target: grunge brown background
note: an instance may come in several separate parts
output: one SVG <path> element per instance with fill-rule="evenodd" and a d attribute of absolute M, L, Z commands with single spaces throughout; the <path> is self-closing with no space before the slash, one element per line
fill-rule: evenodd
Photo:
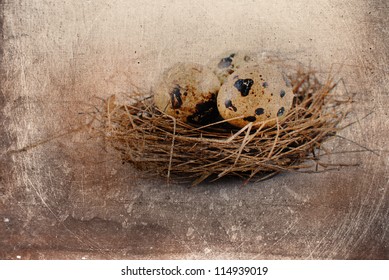
<path fill-rule="evenodd" d="M 1 23 L 0 168 L 0 258 L 5 259 L 143 259 L 156 258 L 231 259 L 389 259 L 388 230 L 389 204 L 388 145 L 389 35 L 388 2 L 384 0 L 254 1 L 148 1 L 132 0 L 92 1 L 2 0 L 0 6 Z M 339 134 L 352 141 L 338 139 L 327 143 L 327 149 L 335 151 L 361 151 L 333 155 L 325 160 L 331 163 L 347 163 L 353 165 L 314 174 L 284 174 L 266 181 L 242 186 L 240 180 L 223 180 L 213 184 L 189 188 L 183 185 L 169 186 L 158 180 L 143 177 L 128 165 L 123 165 L 101 139 L 93 137 L 85 126 L 90 113 L 101 105 L 99 98 L 106 98 L 113 94 L 123 98 L 137 89 L 149 91 L 161 71 L 175 62 L 188 61 L 203 63 L 222 52 L 237 49 L 270 53 L 312 66 L 325 76 L 332 68 L 337 78 L 343 78 L 340 89 L 355 94 L 354 112 L 348 119 L 356 123 Z"/>

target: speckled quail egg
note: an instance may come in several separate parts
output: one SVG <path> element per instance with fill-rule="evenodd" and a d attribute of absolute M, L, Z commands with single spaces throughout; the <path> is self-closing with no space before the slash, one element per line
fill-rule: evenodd
<path fill-rule="evenodd" d="M 229 75 L 230 75 L 235 71 L 241 68 L 257 63 L 257 54 L 241 51 L 232 52 L 227 52 L 215 58 L 210 60 L 207 65 L 216 75 L 219 79 L 221 83 L 224 83 Z"/>
<path fill-rule="evenodd" d="M 216 97 L 220 86 L 220 82 L 211 70 L 199 64 L 193 63 L 177 63 L 163 73 L 155 87 L 154 102 L 158 109 L 182 121 L 197 124 L 207 124 L 213 122 L 218 115 L 216 101 Z"/>
<path fill-rule="evenodd" d="M 217 99 L 217 104 L 220 115 L 226 120 L 241 116 L 244 118 L 230 120 L 229 123 L 238 127 L 243 127 L 250 122 L 254 122 L 256 126 L 263 125 L 259 122 L 268 121 L 265 125 L 273 125 L 277 120 L 276 118 L 283 118 L 291 108 L 293 100 L 293 94 L 292 89 L 289 83 L 285 81 L 282 74 L 276 66 L 265 63 L 263 64 L 250 67 L 243 68 L 234 72 L 221 87 Z"/>

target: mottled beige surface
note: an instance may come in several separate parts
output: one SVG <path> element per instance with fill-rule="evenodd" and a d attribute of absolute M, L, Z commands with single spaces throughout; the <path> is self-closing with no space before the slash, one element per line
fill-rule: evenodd
<path fill-rule="evenodd" d="M 267 126 L 276 125 L 278 116 L 280 120 L 287 115 L 292 106 L 294 95 L 290 81 L 288 81 L 288 86 L 282 74 L 274 64 L 267 63 L 265 64 L 262 60 L 261 65 L 250 66 L 236 71 L 228 77 L 227 81 L 221 86 L 217 98 L 218 109 L 223 119 L 229 119 L 234 118 L 236 120 L 228 121 L 232 124 L 242 128 L 254 121 L 255 126 L 259 127 L 263 125 Z M 236 119 L 236 118 L 244 115 L 244 119 Z"/>
<path fill-rule="evenodd" d="M 0 7 L 2 22 L 1 51 L 0 140 L 0 258 L 50 258 L 286 258 L 291 259 L 388 258 L 388 203 L 388 137 L 389 41 L 388 4 L 386 0 L 370 1 L 357 0 L 283 1 L 128 1 L 24 0 L 16 1 L 2 0 Z M 106 151 L 104 142 L 89 136 L 87 131 L 75 131 L 86 122 L 86 114 L 102 99 L 114 94 L 123 98 L 137 87 L 147 91 L 163 69 L 181 60 L 202 63 L 224 51 L 236 49 L 274 54 L 311 65 L 326 74 L 332 66 L 344 80 L 338 90 L 355 93 L 354 113 L 349 118 L 357 123 L 343 131 L 341 135 L 375 151 L 333 155 L 328 160 L 333 163 L 357 163 L 357 166 L 315 174 L 285 174 L 261 183 L 253 183 L 241 189 L 239 180 L 221 181 L 215 184 L 188 189 L 184 186 L 168 186 L 150 179 L 143 179 L 127 165 L 122 165 L 115 155 Z M 347 150 L 360 150 L 359 146 L 347 141 L 334 141 L 327 144 L 328 149 Z"/>

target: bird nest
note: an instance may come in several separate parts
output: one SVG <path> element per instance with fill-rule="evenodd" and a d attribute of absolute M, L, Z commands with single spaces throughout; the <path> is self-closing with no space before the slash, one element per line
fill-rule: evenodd
<path fill-rule="evenodd" d="M 305 169 L 309 164 L 310 159 L 318 160 L 319 150 L 323 142 L 334 136 L 340 129 L 339 124 L 347 114 L 343 105 L 347 102 L 338 99 L 333 88 L 338 84 L 329 78 L 323 84 L 319 80 L 315 72 L 311 70 L 298 69 L 288 76 L 293 86 L 294 98 L 292 108 L 284 118 L 269 126 L 264 122 L 254 126 L 252 122 L 241 128 L 234 128 L 225 121 L 221 121 L 203 126 L 198 126 L 182 122 L 154 107 L 152 95 L 146 97 L 140 94 L 138 99 L 129 105 L 117 104 L 114 95 L 105 101 L 104 124 L 104 131 L 106 139 L 114 149 L 120 152 L 122 161 L 133 164 L 136 168 L 165 177 L 170 181 L 189 182 L 195 185 L 205 180 L 214 180 L 227 176 L 240 176 L 247 182 L 252 179 L 265 179 L 281 172 Z"/>

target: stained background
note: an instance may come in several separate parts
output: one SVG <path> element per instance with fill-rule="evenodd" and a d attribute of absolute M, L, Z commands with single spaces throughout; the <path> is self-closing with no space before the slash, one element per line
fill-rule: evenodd
<path fill-rule="evenodd" d="M 388 2 L 384 0 L 366 1 L 361 0 L 229 1 L 140 1 L 2 0 L 0 6 L 1 23 L 0 168 L 0 259 L 68 259 L 175 258 L 214 259 L 222 258 L 291 259 L 389 259 L 388 222 L 389 213 L 388 138 L 389 40 Z M 169 186 L 160 181 L 143 177 L 127 165 L 123 165 L 101 139 L 92 136 L 85 127 L 90 113 L 101 105 L 100 100 L 113 94 L 124 97 L 138 88 L 148 91 L 162 70 L 177 61 L 192 61 L 205 64 L 208 59 L 225 51 L 238 49 L 270 53 L 310 65 L 326 76 L 331 69 L 344 81 L 340 90 L 355 94 L 354 112 L 349 118 L 356 123 L 340 133 L 351 141 L 330 141 L 326 148 L 339 151 L 364 150 L 358 144 L 371 150 L 344 154 L 335 154 L 326 160 L 331 163 L 346 163 L 354 165 L 315 174 L 284 174 L 266 181 L 241 187 L 240 180 L 224 180 L 214 184 L 190 188 L 186 186 Z"/>

